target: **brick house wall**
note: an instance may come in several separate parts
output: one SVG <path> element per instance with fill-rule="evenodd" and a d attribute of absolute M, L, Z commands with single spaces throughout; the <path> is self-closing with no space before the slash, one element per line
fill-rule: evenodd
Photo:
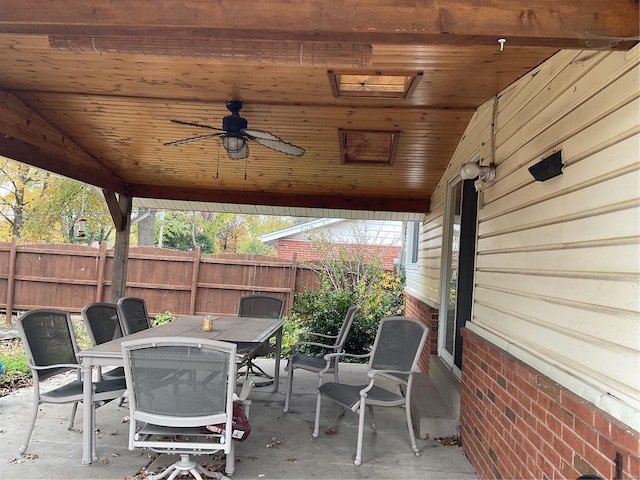
<path fill-rule="evenodd" d="M 278 258 L 292 259 L 296 253 L 298 261 L 311 261 L 319 259 L 316 251 L 312 243 L 303 241 L 296 240 L 280 239 L 277 245 Z M 369 250 L 373 253 L 378 251 L 382 259 L 383 267 L 388 270 L 394 270 L 394 260 L 399 258 L 401 250 L 400 246 L 371 246 Z M 345 247 L 354 251 L 362 249 L 362 245 L 344 244 L 340 244 L 340 247 Z"/>
<path fill-rule="evenodd" d="M 582 475 L 596 475 L 603 479 L 620 478 L 640 478 L 640 434 L 527 365 L 468 330 L 463 329 L 464 341 L 460 421 L 463 447 L 480 478 L 576 478 Z"/>
<path fill-rule="evenodd" d="M 429 368 L 430 355 L 437 355 L 438 327 L 438 317 L 439 311 L 410 295 L 405 292 L 405 315 L 418 320 L 425 324 L 429 329 L 425 350 L 421 356 L 419 363 L 420 370 L 423 372 L 428 372 Z"/>

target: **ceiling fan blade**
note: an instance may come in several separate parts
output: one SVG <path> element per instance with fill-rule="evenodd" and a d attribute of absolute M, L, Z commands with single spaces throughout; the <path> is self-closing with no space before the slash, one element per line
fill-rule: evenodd
<path fill-rule="evenodd" d="M 239 150 L 237 151 L 231 151 L 227 150 L 227 154 L 230 159 L 235 160 L 244 159 L 248 157 L 249 155 L 249 148 L 247 143 L 245 142 L 244 146 Z"/>
<path fill-rule="evenodd" d="M 305 154 L 305 149 L 301 147 L 285 142 L 275 136 L 276 140 L 254 137 L 248 137 L 252 140 L 261 145 L 271 149 L 288 155 L 300 157 Z"/>
<path fill-rule="evenodd" d="M 212 130 L 223 131 L 225 130 L 219 128 L 206 125 L 199 124 L 197 123 L 178 120 L 172 119 L 171 122 L 174 123 L 182 125 L 193 126 L 201 128 L 214 129 Z"/>
<path fill-rule="evenodd" d="M 213 133 L 215 134 L 210 134 L 197 136 L 183 139 L 171 142 L 168 142 L 163 144 L 164 146 L 177 145 L 183 144 L 215 137 L 222 135 L 222 133 Z"/>
<path fill-rule="evenodd" d="M 242 132 L 247 135 L 253 140 L 257 138 L 271 140 L 281 141 L 281 139 L 275 135 L 269 132 L 261 130 L 247 129 L 243 129 Z"/>

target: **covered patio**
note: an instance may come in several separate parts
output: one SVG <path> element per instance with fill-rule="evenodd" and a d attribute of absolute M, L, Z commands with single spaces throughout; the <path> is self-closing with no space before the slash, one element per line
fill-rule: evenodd
<path fill-rule="evenodd" d="M 597 128 L 598 133 L 613 132 L 608 142 L 620 139 L 637 140 L 637 115 L 628 127 L 612 115 L 611 91 L 621 95 L 618 108 L 637 106 L 638 8 L 637 2 L 568 0 L 536 3 L 504 0 L 411 2 L 306 0 L 298 2 L 224 0 L 211 6 L 198 1 L 158 2 L 50 1 L 38 8 L 16 0 L 5 1 L 0 16 L 0 155 L 95 185 L 103 191 L 117 230 L 115 264 L 109 301 L 124 294 L 132 207 L 319 217 L 402 220 L 417 225 L 413 312 L 430 323 L 447 297 L 440 297 L 444 210 L 455 203 L 446 199 L 447 183 L 466 161 L 502 170 L 491 196 L 480 192 L 473 210 L 482 209 L 486 201 L 503 200 L 504 208 L 482 212 L 488 224 L 503 210 L 511 217 L 529 218 L 527 208 L 557 192 L 547 184 L 522 190 L 533 182 L 523 167 L 566 142 L 585 143 L 572 128 L 586 116 L 577 106 L 584 105 L 593 117 L 611 117 L 614 128 Z M 337 431 L 313 442 L 308 431 L 312 408 L 283 415 L 278 400 L 257 396 L 254 417 L 271 422 L 256 429 L 257 458 L 238 449 L 245 467 L 237 469 L 236 478 L 270 476 L 275 470 L 291 477 L 378 478 L 473 478 L 473 471 L 458 447 L 442 447 L 428 439 L 421 445 L 422 457 L 414 457 L 408 448 L 387 448 L 386 441 L 404 445 L 404 426 L 387 435 L 384 420 L 359 469 L 351 467 L 352 434 L 341 435 L 354 426 L 352 416 L 344 416 Z M 605 447 L 606 460 L 573 432 L 581 450 L 548 466 L 547 458 L 556 456 L 557 445 L 540 440 L 541 450 L 508 451 L 509 445 L 494 446 L 493 440 L 511 437 L 491 430 L 483 437 L 475 426 L 530 425 L 509 408 L 497 415 L 493 406 L 494 391 L 505 392 L 508 378 L 497 374 L 496 389 L 482 393 L 480 378 L 491 374 L 489 362 L 477 361 L 481 377 L 467 375 L 467 399 L 488 408 L 489 414 L 467 408 L 466 448 L 483 477 L 524 471 L 523 458 L 531 459 L 529 472 L 570 477 L 580 473 L 624 471 L 638 477 L 638 434 L 613 418 L 592 436 L 607 445 L 615 426 L 629 438 L 622 454 Z M 241 100 L 249 128 L 269 132 L 307 151 L 297 158 L 252 143 L 249 157 L 231 161 L 219 138 L 168 146 L 163 144 L 202 134 L 222 126 L 228 100 Z M 522 270 L 501 260 L 510 252 L 529 259 L 527 265 L 536 274 L 535 256 L 557 249 L 557 258 L 565 258 L 565 244 L 520 248 L 514 239 L 492 245 L 497 260 L 485 266 L 503 289 L 513 286 L 497 269 Z M 637 143 L 610 157 L 629 163 L 611 168 L 603 160 L 564 190 L 590 195 L 587 187 L 637 171 Z M 584 244 L 598 247 L 610 245 L 598 238 L 585 241 L 579 233 L 603 230 L 597 216 L 621 207 L 630 216 L 611 220 L 614 232 L 637 212 L 637 196 L 591 208 L 588 227 L 578 226 L 572 242 L 586 257 Z M 130 457 L 123 454 L 93 468 L 70 468 L 65 448 L 77 448 L 69 437 L 64 445 L 49 443 L 61 468 L 81 478 Z M 617 299 L 627 290 L 619 289 L 596 312 L 629 311 L 629 331 L 637 331 L 637 305 Z M 630 292 L 637 293 L 637 270 L 607 265 L 598 271 L 610 285 L 622 278 Z M 512 360 L 501 337 L 479 345 L 499 368 Z M 508 313 L 514 301 L 490 294 L 499 315 L 487 313 L 489 320 L 515 326 Z M 454 451 L 465 468 L 440 468 L 430 453 Z M 2 475 L 12 479 L 20 468 L 43 474 L 37 460 L 2 465 Z M 535 380 L 533 407 L 548 389 L 548 379 L 533 372 L 524 377 Z M 609 241 L 637 253 L 636 230 Z M 513 92 L 506 110 L 499 97 L 520 80 L 531 88 Z M 559 306 L 581 299 L 568 287 L 557 290 Z M 597 104 L 584 103 L 582 78 L 592 72 L 588 85 Z M 600 143 L 572 158 L 577 163 L 607 143 L 584 130 Z M 571 113 L 571 128 L 557 129 L 554 123 Z M 584 448 L 603 464 L 596 469 L 584 459 Z M 613 192 L 632 190 L 603 184 L 601 199 Z M 570 411 L 583 412 L 581 400 L 568 397 Z M 507 236 L 514 233 L 512 220 L 495 228 Z M 522 156 L 520 145 L 533 142 L 535 152 Z M 595 69 L 608 57 L 620 67 Z M 543 282 L 534 281 L 535 287 L 522 287 L 524 300 Z M 606 84 L 612 71 L 627 83 Z M 559 138 L 541 138 L 548 125 Z M 538 222 L 545 227 L 551 213 L 543 211 Z M 554 401 L 566 398 L 553 383 Z M 626 258 L 606 249 L 602 258 Z M 531 225 L 515 225 L 528 238 Z M 273 461 L 274 469 L 260 469 L 261 461 Z M 541 312 L 555 322 L 557 310 Z M 429 353 L 424 354 L 423 371 L 429 368 Z M 618 375 L 617 363 L 604 376 Z M 518 318 L 528 327 L 530 312 Z M 507 143 L 508 156 L 495 149 Z M 636 345 L 628 353 L 637 362 Z M 549 103 L 557 107 L 550 113 L 543 109 Z M 126 441 L 108 433 L 108 440 Z M 465 239 L 475 245 L 476 234 Z"/>
<path fill-rule="evenodd" d="M 307 372 L 297 372 L 290 413 L 282 413 L 285 371 L 281 371 L 280 392 L 274 394 L 270 388 L 255 388 L 251 395 L 250 419 L 252 432 L 245 442 L 236 444 L 236 469 L 233 479 L 369 478 L 374 479 L 478 479 L 456 438 L 446 438 L 441 441 L 431 438 L 417 440 L 421 456 L 415 456 L 411 450 L 404 420 L 402 408 L 376 408 L 377 433 L 366 427 L 362 466 L 355 467 L 352 460 L 357 434 L 357 415 L 349 412 L 343 414 L 339 406 L 328 401 L 323 402 L 320 436 L 315 440 L 311 435 L 314 423 L 316 376 Z M 114 402 L 97 409 L 98 434 L 97 451 L 99 460 L 88 466 L 81 466 L 82 436 L 79 430 L 82 424 L 81 413 L 76 419 L 75 428 L 68 432 L 64 418 L 69 415 L 70 405 L 42 405 L 28 454 L 23 458 L 17 456 L 17 450 L 23 439 L 25 426 L 29 419 L 29 409 L 23 408 L 33 400 L 31 388 L 25 388 L 0 399 L 2 418 L 0 438 L 3 446 L 0 461 L 0 480 L 49 478 L 82 479 L 110 479 L 145 478 L 135 475 L 144 470 L 156 472 L 174 461 L 174 457 L 162 456 L 152 462 L 147 452 L 128 451 L 127 425 L 122 421 L 129 414 L 126 402 L 121 408 Z M 364 366 L 345 364 L 341 366 L 341 380 L 357 382 L 361 377 Z M 272 360 L 261 360 L 266 368 L 272 368 Z M 208 457 L 199 457 L 206 464 Z"/>

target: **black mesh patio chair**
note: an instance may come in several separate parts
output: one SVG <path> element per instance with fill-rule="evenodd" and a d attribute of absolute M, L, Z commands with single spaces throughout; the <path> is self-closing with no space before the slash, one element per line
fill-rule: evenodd
<path fill-rule="evenodd" d="M 90 337 L 93 345 L 99 345 L 123 336 L 123 332 L 116 304 L 108 303 L 92 303 L 85 306 L 81 312 L 82 317 Z M 112 378 L 124 378 L 124 368 L 120 367 L 102 373 L 102 376 L 107 379 Z"/>
<path fill-rule="evenodd" d="M 304 332 L 300 334 L 300 338 L 305 340 L 297 341 L 292 350 L 292 354 L 289 358 L 286 368 L 288 372 L 285 400 L 283 411 L 288 412 L 293 383 L 294 370 L 299 369 L 311 372 L 317 373 L 324 369 L 327 363 L 323 356 L 301 353 L 299 350 L 305 346 L 313 346 L 323 348 L 325 353 L 339 353 L 343 352 L 347 337 L 356 315 L 361 307 L 353 306 L 346 313 L 339 331 L 337 335 L 329 335 L 313 332 Z M 329 367 L 325 373 L 333 373 L 335 382 L 339 382 L 338 373 L 338 363 L 332 357 Z M 333 339 L 333 343 L 327 343 L 331 341 Z"/>
<path fill-rule="evenodd" d="M 426 341 L 428 331 L 425 325 L 414 319 L 406 317 L 386 317 L 381 320 L 371 352 L 364 355 L 356 355 L 344 353 L 325 354 L 326 366 L 319 374 L 320 378 L 317 393 L 317 399 L 313 437 L 318 437 L 321 403 L 323 395 L 336 402 L 344 408 L 359 413 L 358 436 L 354 464 L 360 466 L 362 459 L 362 446 L 363 442 L 365 410 L 369 411 L 372 428 L 376 429 L 373 406 L 382 406 L 387 407 L 404 406 L 407 426 L 409 432 L 412 450 L 419 455 L 411 419 L 410 399 L 414 374 L 418 371 L 417 364 Z M 322 376 L 329 371 L 331 361 L 342 357 L 361 358 L 369 358 L 366 383 L 359 385 L 352 385 L 336 382 L 323 382 Z M 398 386 L 397 391 L 393 392 L 378 385 L 380 381 L 389 383 L 389 379 Z M 405 392 L 401 391 L 400 386 L 405 386 Z"/>
<path fill-rule="evenodd" d="M 78 402 L 83 400 L 83 383 L 81 377 L 81 367 L 76 357 L 78 351 L 69 312 L 51 309 L 39 309 L 26 312 L 17 319 L 17 325 L 33 376 L 34 402 L 32 417 L 25 441 L 19 451 L 22 455 L 27 449 L 35 423 L 40 404 L 45 403 L 73 403 L 68 429 L 72 429 Z M 122 396 L 127 389 L 123 378 L 93 382 L 94 400 L 97 406 Z M 76 379 L 59 387 L 41 392 L 41 382 L 53 376 L 74 370 L 77 371 Z"/>
<path fill-rule="evenodd" d="M 254 361 L 257 357 L 267 356 L 275 352 L 275 348 L 268 340 L 264 342 L 237 342 L 238 354 L 239 358 L 238 367 L 245 369 L 243 375 L 247 378 L 251 375 L 266 378 L 265 381 L 254 380 L 255 386 L 263 386 L 272 384 L 274 377 L 258 366 Z M 282 318 L 285 304 L 283 299 L 276 297 L 265 295 L 249 295 L 241 298 L 239 304 L 237 316 L 242 317 L 275 318 Z"/>
<path fill-rule="evenodd" d="M 159 474 L 147 478 L 160 479 L 171 473 L 170 479 L 189 472 L 196 478 L 202 480 L 201 475 L 216 478 L 228 478 L 219 473 L 207 471 L 192 459 L 190 455 L 208 455 L 220 452 L 226 454 L 225 472 L 229 475 L 234 473 L 235 465 L 232 421 L 234 394 L 236 383 L 236 344 L 198 338 L 157 337 L 122 342 L 122 349 L 128 390 L 130 410 L 129 449 L 149 449 L 155 452 L 181 456 L 180 460 Z"/>
<path fill-rule="evenodd" d="M 146 305 L 145 300 L 141 298 L 128 296 L 130 297 L 121 297 L 117 303 L 118 313 L 125 335 L 127 335 L 151 328 L 151 324 Z"/>

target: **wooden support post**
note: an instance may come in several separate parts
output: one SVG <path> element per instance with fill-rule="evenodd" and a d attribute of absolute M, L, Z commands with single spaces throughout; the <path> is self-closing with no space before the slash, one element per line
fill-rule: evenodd
<path fill-rule="evenodd" d="M 12 321 L 13 301 L 14 292 L 15 272 L 15 268 L 17 252 L 17 238 L 14 236 L 12 237 L 8 269 L 7 290 L 6 322 L 6 323 L 11 325 Z"/>
<path fill-rule="evenodd" d="M 105 241 L 101 241 L 100 246 L 98 263 L 97 276 L 97 282 L 96 295 L 94 301 L 97 302 L 103 302 L 104 278 L 104 274 L 106 266 L 107 250 L 107 245 Z"/>
<path fill-rule="evenodd" d="M 195 313 L 196 298 L 197 294 L 200 262 L 200 254 L 201 250 L 199 246 L 195 247 L 192 271 L 191 288 L 189 310 L 189 315 L 194 315 Z"/>
<path fill-rule="evenodd" d="M 114 192 L 103 190 L 104 195 L 116 229 L 116 239 L 114 247 L 114 256 L 112 273 L 111 296 L 111 302 L 115 302 L 125 294 L 129 247 L 130 243 L 131 216 L 132 208 L 132 197 L 122 194 L 117 194 Z"/>

